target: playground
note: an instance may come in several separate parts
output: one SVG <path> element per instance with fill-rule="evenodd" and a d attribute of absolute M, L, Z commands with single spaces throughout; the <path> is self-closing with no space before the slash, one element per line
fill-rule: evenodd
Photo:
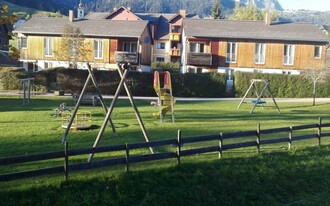
<path fill-rule="evenodd" d="M 256 125 L 260 122 L 263 128 L 274 128 L 292 125 L 312 124 L 317 122 L 318 117 L 323 117 L 325 122 L 329 122 L 330 116 L 328 109 L 330 103 L 326 102 L 319 103 L 312 107 L 310 102 L 277 102 L 282 111 L 280 114 L 268 99 L 264 109 L 257 107 L 252 115 L 250 112 L 252 105 L 249 101 L 242 104 L 240 109 L 236 109 L 239 101 L 176 101 L 175 108 L 175 123 L 172 122 L 171 115 L 166 115 L 163 122 L 154 118 L 153 113 L 158 112 L 158 108 L 150 106 L 150 100 L 135 100 L 135 101 L 151 141 L 166 139 L 176 137 L 178 128 L 182 131 L 182 137 L 215 134 L 221 132 L 235 132 L 256 129 Z M 63 149 L 62 139 L 64 131 L 61 117 L 54 117 L 52 109 L 65 102 L 67 106 L 73 109 L 75 105 L 71 97 L 51 97 L 43 96 L 31 98 L 29 105 L 22 106 L 21 99 L 11 96 L 1 96 L 0 107 L 1 122 L 0 127 L 1 133 L 0 156 L 3 157 L 25 155 L 56 151 Z M 150 173 L 155 173 L 167 180 L 161 171 L 173 174 L 185 173 L 193 176 L 190 181 L 200 184 L 197 177 L 199 171 L 201 175 L 210 177 L 209 173 L 213 168 L 221 173 L 217 174 L 223 176 L 232 172 L 218 168 L 226 164 L 231 171 L 237 171 L 234 177 L 238 178 L 246 173 L 251 175 L 255 168 L 250 168 L 256 161 L 261 165 L 268 163 L 273 164 L 263 171 L 257 172 L 262 182 L 266 180 L 271 184 L 275 184 L 272 180 L 262 176 L 261 173 L 273 174 L 271 168 L 276 167 L 274 161 L 287 162 L 285 167 L 292 168 L 288 161 L 276 156 L 278 152 L 287 152 L 287 144 L 276 144 L 262 148 L 265 154 L 271 153 L 275 155 L 271 160 L 261 156 L 259 160 L 255 160 L 255 148 L 247 149 L 239 149 L 226 153 L 224 162 L 217 160 L 216 156 L 204 155 L 181 159 L 187 165 L 177 169 L 181 171 L 171 171 L 175 164 L 172 159 L 159 162 L 132 165 L 132 179 L 124 178 L 125 184 L 136 184 L 134 177 L 138 171 L 142 172 L 145 180 L 149 177 L 158 179 Z M 128 99 L 118 99 L 115 107 L 111 116 L 117 135 L 113 133 L 112 128 L 108 125 L 98 146 L 114 145 L 139 142 L 145 141 L 144 137 L 131 105 Z M 105 112 L 102 106 L 82 106 L 78 109 L 92 112 L 92 124 L 89 130 L 73 130 L 68 133 L 67 139 L 71 148 L 86 148 L 92 146 L 104 120 Z M 63 176 L 41 177 L 3 183 L 2 191 L 15 191 L 19 184 L 22 190 L 29 190 L 36 187 L 35 182 L 38 181 L 40 185 L 57 185 L 58 181 L 62 181 Z M 110 184 L 102 182 L 99 178 L 113 175 L 117 176 L 123 172 L 121 168 L 116 168 L 97 170 L 75 174 L 72 178 L 72 184 L 84 184 L 78 181 L 84 179 L 99 182 L 99 185 Z M 306 163 L 300 164 L 314 165 L 302 150 L 316 144 L 314 140 L 294 142 L 294 152 L 291 157 L 297 155 L 306 159 Z M 2 173 L 25 169 L 31 169 L 38 166 L 28 164 L 15 167 L 0 167 Z M 299 195 L 285 196 L 280 202 L 293 202 Z M 87 155 L 72 158 L 70 162 L 86 162 Z M 49 165 L 58 164 L 59 160 L 41 161 L 40 165 Z M 105 158 L 111 154 L 104 153 L 93 156 L 96 160 Z M 174 150 L 170 147 L 155 148 L 156 152 Z M 69 183 L 72 190 L 82 190 L 87 197 L 91 197 L 83 188 L 79 189 Z M 149 149 L 142 149 L 135 152 L 142 154 L 150 154 Z M 323 188 L 324 181 L 315 182 L 315 188 Z M 306 172 L 306 176 L 297 177 L 299 181 L 313 176 Z M 319 161 L 321 168 L 328 168 L 327 162 Z M 238 192 L 235 187 L 222 182 L 222 186 L 229 187 Z M 245 180 L 251 187 L 258 188 L 252 181 Z M 329 139 L 324 139 L 321 144 L 329 146 Z M 293 191 L 297 191 L 298 186 L 287 186 Z M 327 155 L 329 150 L 325 149 L 320 155 Z M 109 105 L 112 99 L 104 99 L 105 103 Z M 240 199 L 232 200 L 230 200 L 240 204 Z M 175 185 L 166 185 L 169 190 Z M 285 182 L 276 179 L 277 184 Z M 159 199 L 162 195 L 153 193 Z M 127 197 L 127 201 L 134 201 L 134 199 Z M 288 171 L 290 175 L 298 171 Z M 255 190 L 247 190 L 254 195 Z M 194 145 L 184 145 L 188 147 L 194 147 Z M 184 189 L 188 185 L 178 187 Z M 107 190 L 99 187 L 99 191 Z M 212 189 L 207 184 L 203 186 Z M 263 198 L 264 203 L 270 203 Z M 237 168 L 230 166 L 235 164 Z M 164 193 L 163 198 L 168 197 Z M 319 202 L 322 203 L 322 195 Z M 123 203 L 116 199 L 117 203 Z"/>

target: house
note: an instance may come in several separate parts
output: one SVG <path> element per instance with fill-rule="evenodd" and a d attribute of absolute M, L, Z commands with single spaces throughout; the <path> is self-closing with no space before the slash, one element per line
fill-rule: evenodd
<path fill-rule="evenodd" d="M 133 13 L 129 8 L 121 7 L 117 9 L 110 13 L 104 12 L 92 12 L 88 14 L 85 18 L 90 19 L 97 19 L 120 20 L 143 21 L 148 21 L 153 43 L 151 61 L 154 62 L 156 61 L 161 62 L 181 62 L 181 32 L 182 22 L 183 18 L 200 18 L 195 14 L 186 14 L 186 10 L 180 10 L 180 12 L 175 14 L 163 13 Z"/>
<path fill-rule="evenodd" d="M 69 18 L 61 18 L 33 17 L 20 27 L 13 32 L 18 36 L 20 52 L 21 52 L 20 61 L 23 62 L 23 67 L 28 71 L 36 71 L 49 68 L 62 66 L 69 67 L 70 61 L 57 54 L 61 51 L 61 42 L 65 33 L 65 27 L 69 26 L 73 28 L 79 28 L 83 36 L 84 44 L 87 52 L 83 60 L 77 61 L 77 68 L 85 68 L 84 62 L 88 62 L 92 63 L 94 67 L 105 68 L 115 68 L 116 62 L 129 58 L 132 65 L 137 69 L 143 70 L 148 69 L 150 65 L 151 47 L 151 40 L 150 31 L 148 25 L 148 21 L 132 21 L 126 20 L 110 21 L 106 19 L 89 19 L 81 17 L 77 18 L 73 18 L 73 11 L 69 11 Z M 74 52 L 77 48 L 72 45 L 70 49 Z"/>
<path fill-rule="evenodd" d="M 328 36 L 323 33 L 316 25 L 301 23 L 272 23 L 266 14 L 266 21 L 241 21 L 221 20 L 199 19 L 183 19 L 182 52 L 182 65 L 181 72 L 185 73 L 190 72 L 219 72 L 231 75 L 233 71 L 239 71 L 271 73 L 299 74 L 301 70 L 310 69 L 325 69 L 326 50 L 329 40 Z"/>

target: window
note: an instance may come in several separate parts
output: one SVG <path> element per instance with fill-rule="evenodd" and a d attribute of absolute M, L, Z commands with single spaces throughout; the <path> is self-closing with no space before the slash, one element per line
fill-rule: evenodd
<path fill-rule="evenodd" d="M 195 53 L 204 53 L 204 43 L 190 43 L 190 52 Z"/>
<path fill-rule="evenodd" d="M 25 37 L 21 37 L 23 38 L 20 38 L 18 42 L 19 44 L 19 48 L 27 48 L 27 38 Z"/>
<path fill-rule="evenodd" d="M 123 49 L 124 47 L 124 51 L 129 52 L 137 52 L 137 43 L 135 42 L 124 42 Z"/>
<path fill-rule="evenodd" d="M 76 39 L 71 39 L 69 40 L 70 48 L 70 57 L 74 57 L 74 58 L 78 57 L 78 40 Z"/>
<path fill-rule="evenodd" d="M 319 59 L 321 59 L 322 50 L 322 46 L 315 46 L 314 51 L 314 58 Z"/>
<path fill-rule="evenodd" d="M 165 43 L 163 42 L 158 42 L 157 45 L 157 49 L 165 49 Z"/>
<path fill-rule="evenodd" d="M 45 62 L 45 69 L 48 69 L 53 67 L 51 62 Z"/>
<path fill-rule="evenodd" d="M 257 43 L 255 46 L 255 63 L 258 64 L 264 64 L 265 62 L 265 52 L 266 44 Z"/>
<path fill-rule="evenodd" d="M 172 26 L 171 28 L 171 32 L 174 33 L 180 33 L 181 31 L 181 26 Z"/>
<path fill-rule="evenodd" d="M 165 62 L 165 58 L 163 57 L 156 57 L 156 62 Z"/>
<path fill-rule="evenodd" d="M 283 64 L 286 65 L 293 65 L 294 63 L 294 52 L 295 46 L 293 45 L 287 44 L 289 45 L 284 45 L 284 51 Z"/>
<path fill-rule="evenodd" d="M 46 37 L 48 38 L 44 38 L 44 55 L 47 56 L 52 56 L 53 54 L 53 38 L 52 38 Z"/>
<path fill-rule="evenodd" d="M 94 40 L 94 58 L 97 59 L 102 59 L 103 57 L 103 41 L 101 40 Z"/>
<path fill-rule="evenodd" d="M 228 42 L 227 45 L 227 49 L 226 62 L 229 63 L 236 63 L 237 49 L 237 43 L 233 42 Z"/>

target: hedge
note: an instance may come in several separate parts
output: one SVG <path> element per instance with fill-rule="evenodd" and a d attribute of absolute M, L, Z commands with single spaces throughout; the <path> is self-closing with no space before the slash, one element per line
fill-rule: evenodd
<path fill-rule="evenodd" d="M 243 97 L 251 83 L 250 80 L 253 79 L 266 79 L 270 80 L 270 88 L 274 97 L 281 98 L 301 98 L 312 97 L 313 87 L 313 81 L 309 78 L 305 76 L 299 75 L 274 74 L 251 73 L 235 72 L 235 78 L 234 82 L 235 88 L 235 97 Z M 317 97 L 329 97 L 330 91 L 330 79 L 328 75 L 323 82 L 317 82 L 316 93 Z M 254 97 L 257 95 L 250 91 L 248 97 Z M 263 84 L 261 83 L 257 86 L 260 92 Z M 268 92 L 265 92 L 265 97 L 269 97 Z"/>
<path fill-rule="evenodd" d="M 46 91 L 51 92 L 55 90 L 62 90 L 66 93 L 80 93 L 88 75 L 88 71 L 84 70 L 57 68 L 39 71 L 35 73 L 26 73 L 21 70 L 0 70 L 0 89 L 5 90 L 13 90 L 18 89 L 18 78 L 35 77 L 35 90 L 42 91 Z M 251 73 L 235 72 L 234 83 L 234 91 L 236 97 L 242 97 L 245 93 L 250 85 L 250 79 L 269 79 L 271 90 L 275 98 L 291 98 L 312 97 L 313 83 L 311 79 L 303 76 L 293 75 L 273 74 Z M 173 95 L 177 97 L 207 97 L 212 98 L 226 97 L 226 85 L 225 74 L 211 73 L 194 74 L 190 73 L 183 74 L 177 73 L 171 73 Z M 143 72 L 130 72 L 127 81 L 134 96 L 156 96 L 153 86 L 153 73 Z M 120 80 L 118 72 L 114 71 L 96 70 L 94 73 L 100 88 L 103 95 L 114 95 Z M 317 97 L 330 97 L 330 77 L 326 77 L 325 81 L 317 83 Z M 95 93 L 95 88 L 91 82 L 88 86 L 87 93 Z M 252 91 L 248 97 L 255 97 Z M 121 95 L 127 95 L 123 89 Z M 264 97 L 269 97 L 267 91 Z M 260 91 L 262 84 L 258 85 Z"/>

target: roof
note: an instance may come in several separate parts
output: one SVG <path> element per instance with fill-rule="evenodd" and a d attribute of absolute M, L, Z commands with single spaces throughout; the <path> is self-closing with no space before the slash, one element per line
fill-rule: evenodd
<path fill-rule="evenodd" d="M 270 25 L 266 25 L 264 21 L 249 21 L 227 20 L 201 19 L 183 19 L 183 27 L 186 36 L 194 37 L 217 38 L 226 38 L 249 39 L 276 40 L 297 41 L 320 42 L 329 42 L 328 36 L 323 33 L 317 26 L 313 24 L 301 23 L 273 23 Z"/>
<path fill-rule="evenodd" d="M 103 19 L 105 20 L 92 20 L 88 19 L 76 20 L 72 22 L 69 22 L 68 18 L 62 18 L 40 17 L 33 17 L 24 24 L 19 28 L 13 31 L 15 33 L 32 34 L 55 35 L 62 35 L 64 30 L 65 25 L 70 25 L 75 27 L 79 27 L 82 33 L 86 36 L 95 36 L 124 37 L 128 37 L 137 38 L 141 36 L 148 24 L 148 21 L 134 21 L 120 20 L 114 21 Z"/>
<path fill-rule="evenodd" d="M 84 17 L 85 19 L 96 20 L 106 19 L 111 13 L 105 12 L 91 12 L 89 13 Z"/>

